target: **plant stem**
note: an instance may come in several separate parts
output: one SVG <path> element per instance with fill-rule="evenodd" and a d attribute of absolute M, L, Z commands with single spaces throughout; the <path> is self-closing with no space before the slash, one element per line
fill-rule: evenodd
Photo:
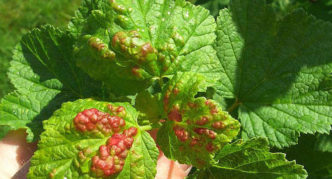
<path fill-rule="evenodd" d="M 159 78 L 159 83 L 161 89 L 163 86 L 163 81 L 162 77 Z"/>
<path fill-rule="evenodd" d="M 153 129 L 152 128 L 152 126 L 150 125 L 146 125 L 144 126 L 140 126 L 140 129 L 146 131 Z"/>
<path fill-rule="evenodd" d="M 237 97 L 235 101 L 233 104 L 231 104 L 233 105 L 226 110 L 230 113 L 235 109 L 242 103 L 240 102 L 239 101 Z"/>

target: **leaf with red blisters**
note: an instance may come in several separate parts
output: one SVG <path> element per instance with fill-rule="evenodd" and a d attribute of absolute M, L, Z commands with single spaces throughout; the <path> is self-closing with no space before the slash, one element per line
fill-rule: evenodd
<path fill-rule="evenodd" d="M 215 38 L 215 20 L 206 9 L 192 4 L 185 1 L 161 1 L 147 0 L 143 2 L 148 8 L 142 8 L 142 2 L 129 0 L 101 0 L 86 2 L 73 19 L 69 29 L 78 39 L 75 45 L 77 48 L 77 53 L 75 57 L 78 65 L 93 78 L 104 82 L 111 90 L 114 93 L 122 95 L 134 94 L 142 91 L 151 85 L 151 82 L 164 76 L 186 71 L 195 71 L 210 78 L 218 78 L 218 74 L 213 70 L 221 64 L 217 59 L 213 45 Z"/>
<path fill-rule="evenodd" d="M 177 160 L 182 163 L 191 164 L 199 168 L 206 167 L 211 163 L 215 152 L 226 144 L 230 142 L 237 136 L 240 126 L 239 122 L 231 117 L 228 113 L 223 111 L 221 107 L 215 102 L 204 97 L 195 97 L 196 93 L 205 91 L 207 87 L 204 77 L 198 74 L 192 73 L 182 73 L 175 76 L 171 79 L 163 90 L 163 98 L 162 107 L 166 121 L 161 128 L 157 136 L 157 142 L 167 157 Z"/>
<path fill-rule="evenodd" d="M 148 133 L 140 129 L 136 121 L 138 114 L 133 107 L 125 103 L 116 103 L 110 104 L 106 102 L 99 102 L 88 99 L 65 103 L 60 110 L 56 111 L 52 117 L 44 123 L 45 132 L 41 135 L 41 139 L 38 149 L 31 160 L 31 165 L 28 178 L 46 178 L 50 176 L 57 178 L 98 178 L 102 177 L 129 178 L 134 175 L 143 178 L 152 178 L 156 173 L 156 163 L 159 152 L 153 140 Z M 93 124 L 95 127 L 83 130 L 78 126 L 83 125 Z M 108 129 L 106 133 L 104 129 Z"/>
<path fill-rule="evenodd" d="M 125 140 L 128 139 L 133 142 L 135 137 L 137 133 L 137 128 L 133 127 L 129 127 L 131 128 L 125 130 L 121 133 L 116 133 L 111 136 L 108 140 L 106 145 L 103 145 L 99 147 L 99 153 L 92 158 L 92 160 L 91 171 L 97 176 L 103 177 L 107 177 L 118 173 L 121 172 L 125 163 L 126 158 L 131 147 L 131 143 L 129 148 L 125 143 Z"/>

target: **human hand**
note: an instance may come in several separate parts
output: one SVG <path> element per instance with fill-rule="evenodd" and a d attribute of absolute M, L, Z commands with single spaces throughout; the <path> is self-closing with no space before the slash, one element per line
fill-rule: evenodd
<path fill-rule="evenodd" d="M 37 143 L 27 143 L 25 139 L 26 137 L 26 132 L 23 130 L 16 130 L 18 131 L 13 131 L 7 134 L 7 136 L 0 141 L 0 179 L 7 179 L 11 178 L 16 179 L 21 179 L 25 178 L 29 168 L 29 160 L 37 148 Z M 157 163 L 157 173 L 155 179 L 182 179 L 187 176 L 190 171 L 191 167 L 187 165 L 183 165 L 168 159 L 165 156 L 161 151 Z M 156 131 L 154 131 L 150 134 L 155 138 Z"/>

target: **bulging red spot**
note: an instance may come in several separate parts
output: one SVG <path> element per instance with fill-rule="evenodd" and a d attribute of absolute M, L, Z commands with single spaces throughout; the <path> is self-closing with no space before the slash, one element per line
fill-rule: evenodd
<path fill-rule="evenodd" d="M 122 106 L 119 106 L 116 111 L 116 112 L 120 113 L 118 112 L 122 112 L 126 109 Z"/>
<path fill-rule="evenodd" d="M 50 178 L 54 178 L 56 173 L 56 169 L 53 169 L 52 172 L 49 173 Z"/>
<path fill-rule="evenodd" d="M 168 110 L 169 100 L 169 93 L 166 93 L 163 99 L 164 106 L 164 110 L 167 111 Z"/>
<path fill-rule="evenodd" d="M 200 135 L 205 134 L 206 133 L 206 129 L 204 128 L 195 128 L 194 131 L 195 132 Z"/>
<path fill-rule="evenodd" d="M 115 47 L 118 42 L 119 44 L 119 39 L 118 35 L 114 35 L 112 41 L 112 46 Z"/>
<path fill-rule="evenodd" d="M 223 129 L 225 127 L 223 122 L 221 121 L 217 121 L 213 123 L 212 122 L 212 127 L 216 129 Z"/>
<path fill-rule="evenodd" d="M 207 136 L 211 139 L 215 139 L 217 134 L 213 131 L 212 130 L 208 130 L 208 128 L 205 132 Z"/>
<path fill-rule="evenodd" d="M 198 144 L 198 139 L 195 139 L 195 138 L 191 140 L 190 145 L 192 147 L 193 147 Z"/>
<path fill-rule="evenodd" d="M 126 135 L 120 134 L 113 134 L 111 138 L 109 138 L 108 143 L 108 145 L 115 145 L 119 143 L 119 141 L 124 140 L 125 136 Z"/>
<path fill-rule="evenodd" d="M 173 92 L 174 95 L 177 95 L 179 93 L 179 89 L 178 88 L 174 88 L 172 92 Z"/>
<path fill-rule="evenodd" d="M 150 43 L 145 43 L 141 48 L 141 52 L 143 57 L 145 57 L 150 53 L 154 53 L 155 50 L 154 49 L 151 45 Z"/>
<path fill-rule="evenodd" d="M 126 110 L 123 106 L 119 106 L 117 107 L 110 104 L 107 106 L 109 110 L 111 113 L 116 113 L 114 114 L 124 116 L 126 114 Z"/>
<path fill-rule="evenodd" d="M 81 160 L 87 159 L 86 158 L 86 157 L 83 152 L 84 151 L 79 151 L 78 155 Z"/>
<path fill-rule="evenodd" d="M 187 105 L 191 108 L 196 108 L 197 106 L 197 104 L 190 102 L 189 101 Z"/>
<path fill-rule="evenodd" d="M 198 125 L 204 125 L 208 123 L 209 122 L 208 117 L 204 116 L 202 117 L 201 118 L 201 119 L 196 121 L 195 123 Z"/>
<path fill-rule="evenodd" d="M 114 110 L 114 109 L 113 105 L 109 104 L 107 106 L 110 111 L 113 112 Z"/>
<path fill-rule="evenodd" d="M 105 45 L 100 39 L 95 37 L 91 37 L 88 42 L 91 47 L 99 51 L 100 51 L 106 47 L 106 43 Z"/>
<path fill-rule="evenodd" d="M 124 131 L 124 134 L 129 137 L 132 137 L 136 135 L 137 133 L 137 128 L 133 127 L 129 128 L 129 129 Z"/>
<path fill-rule="evenodd" d="M 209 152 L 213 152 L 215 150 L 215 146 L 211 143 L 208 143 L 206 146 L 206 150 Z"/>
<path fill-rule="evenodd" d="M 128 148 L 126 149 L 130 149 L 133 143 L 134 139 L 132 138 L 128 137 L 124 139 L 124 145 Z"/>
<path fill-rule="evenodd" d="M 218 113 L 218 111 L 217 106 L 216 108 L 215 106 L 211 108 L 210 111 L 211 114 L 214 115 Z"/>
<path fill-rule="evenodd" d="M 111 116 L 107 113 L 102 112 L 94 108 L 90 109 L 87 109 L 82 112 L 78 113 L 76 117 L 74 119 L 74 123 L 77 129 L 82 132 L 98 130 L 106 134 L 119 132 L 125 125 L 125 122 L 121 117 L 117 116 Z"/>
<path fill-rule="evenodd" d="M 188 140 L 189 136 L 189 133 L 183 128 L 178 126 L 174 126 L 176 127 L 173 127 L 174 132 L 178 139 L 183 142 L 187 140 Z"/>
<path fill-rule="evenodd" d="M 125 43 L 124 42 L 127 37 L 126 33 L 121 31 L 119 32 L 117 32 L 113 37 L 112 42 L 112 46 L 115 47 L 116 47 L 119 43 L 121 47 L 121 43 Z"/>
<path fill-rule="evenodd" d="M 173 107 L 169 113 L 168 114 L 168 119 L 179 122 L 183 121 L 182 120 L 182 116 L 179 111 L 179 108 L 177 107 Z"/>
<path fill-rule="evenodd" d="M 141 75 L 139 71 L 141 69 L 138 67 L 133 67 L 131 71 L 133 75 L 137 77 L 141 77 Z"/>
<path fill-rule="evenodd" d="M 196 128 L 195 127 L 194 132 L 200 135 L 204 135 L 203 134 L 207 136 L 211 139 L 215 139 L 217 135 L 217 133 L 211 130 L 203 128 Z"/>
<path fill-rule="evenodd" d="M 118 134 L 114 134 L 107 140 L 107 145 L 103 145 L 99 147 L 99 152 L 97 156 L 92 157 L 91 171 L 95 172 L 97 176 L 101 177 L 108 176 L 121 172 L 123 168 L 125 161 L 125 160 L 132 145 L 134 141 L 134 138 L 137 133 L 137 129 L 134 127 L 128 128 L 130 129 L 124 130 L 122 134 L 116 133 Z"/>

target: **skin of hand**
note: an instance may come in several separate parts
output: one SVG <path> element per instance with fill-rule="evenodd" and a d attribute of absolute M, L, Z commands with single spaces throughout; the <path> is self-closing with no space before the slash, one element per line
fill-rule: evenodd
<path fill-rule="evenodd" d="M 28 171 L 29 165 L 29 160 L 37 148 L 37 143 L 27 143 L 25 139 L 26 138 L 26 134 L 25 130 L 10 131 L 0 142 L 0 179 L 11 179 L 9 178 L 17 179 L 25 179 Z M 191 167 L 192 166 L 180 164 L 178 162 L 172 161 L 166 158 L 164 154 L 161 151 L 158 158 L 157 167 L 157 173 L 155 179 L 182 179 L 187 176 L 190 171 Z M 149 132 L 154 139 L 156 135 L 156 131 Z"/>
<path fill-rule="evenodd" d="M 12 131 L 7 134 L 0 142 L 0 177 L 1 179 L 18 178 L 25 178 L 26 173 L 22 173 L 17 175 L 18 176 L 13 177 L 20 168 L 30 159 L 37 147 L 36 148 L 36 143 L 27 143 L 25 137 L 26 139 L 26 134 L 25 130 L 18 130 L 16 131 Z"/>

